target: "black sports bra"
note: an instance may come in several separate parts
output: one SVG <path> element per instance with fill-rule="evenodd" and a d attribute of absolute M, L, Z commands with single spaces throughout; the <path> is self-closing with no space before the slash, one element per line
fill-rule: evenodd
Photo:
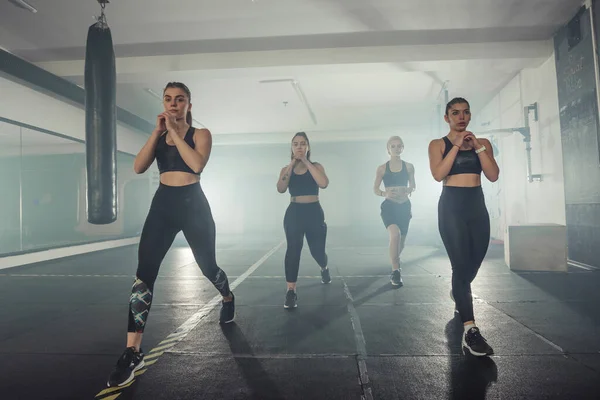
<path fill-rule="evenodd" d="M 478 156 L 474 150 L 459 150 L 448 176 L 462 174 L 480 174 L 482 170 L 481 164 Z M 445 144 L 445 150 L 443 155 L 444 159 L 453 147 L 452 142 L 447 137 L 443 137 Z"/>
<path fill-rule="evenodd" d="M 383 182 L 385 187 L 404 186 L 408 186 L 409 176 L 406 165 L 406 163 L 402 160 L 402 167 L 401 171 L 395 172 L 391 172 L 389 160 L 386 164 L 386 168 L 385 172 L 383 176 Z"/>
<path fill-rule="evenodd" d="M 297 174 L 292 170 L 289 183 L 288 188 L 290 195 L 294 197 L 298 196 L 309 195 L 318 195 L 319 191 L 319 187 L 309 170 L 302 174 Z"/>
<path fill-rule="evenodd" d="M 170 145 L 166 143 L 167 132 L 165 132 L 159 139 L 155 151 L 155 156 L 160 174 L 170 171 L 188 172 L 197 175 L 201 174 L 195 172 L 185 163 L 175 145 Z M 195 144 L 193 139 L 195 130 L 196 129 L 190 126 L 184 138 L 185 142 L 192 148 L 195 148 Z"/>

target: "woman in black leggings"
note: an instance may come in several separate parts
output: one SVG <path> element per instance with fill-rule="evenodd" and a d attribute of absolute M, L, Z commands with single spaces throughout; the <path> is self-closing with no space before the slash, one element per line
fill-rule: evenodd
<path fill-rule="evenodd" d="M 498 179 L 499 169 L 494 159 L 492 147 L 488 139 L 477 139 L 467 128 L 471 118 L 469 102 L 462 98 L 455 98 L 447 104 L 444 118 L 449 125 L 450 131 L 447 136 L 432 141 L 429 145 L 429 156 L 431 172 L 435 180 L 444 184 L 438 207 L 438 220 L 440 234 L 452 265 L 452 287 L 451 296 L 455 302 L 456 308 L 464 325 L 464 333 L 462 343 L 463 349 L 476 356 L 485 356 L 493 354 L 493 350 L 488 344 L 475 324 L 471 291 L 471 283 L 475 278 L 488 249 L 490 237 L 490 222 L 481 185 L 481 171 L 491 183 Z"/>
<path fill-rule="evenodd" d="M 227 275 L 216 264 L 215 226 L 210 207 L 199 183 L 201 173 L 207 164 L 212 148 L 211 133 L 206 129 L 192 128 L 191 103 L 191 93 L 183 83 L 171 82 L 164 89 L 163 98 L 164 112 L 158 115 L 155 129 L 133 163 L 135 172 L 140 174 L 146 171 L 156 158 L 160 174 L 160 184 L 151 203 L 151 207 L 143 228 L 139 245 L 137 271 L 129 302 L 127 346 L 108 380 L 108 386 L 123 386 L 132 380 L 136 371 L 144 366 L 144 355 L 140 347 L 154 292 L 154 285 L 162 261 L 179 231 L 183 231 L 197 263 L 204 274 L 223 297 L 220 319 L 220 323 L 228 323 L 234 320 L 234 296 L 230 290 Z"/>
<path fill-rule="evenodd" d="M 285 214 L 284 221 L 284 226 L 287 242 L 287 249 L 285 257 L 285 270 L 287 286 L 287 290 L 284 308 L 297 308 L 296 280 L 298 276 L 301 253 L 305 236 L 313 258 L 321 268 L 322 283 L 327 284 L 331 282 L 329 271 L 327 267 L 328 258 L 325 250 L 327 229 L 323 210 L 319 202 L 318 191 L 328 186 L 329 181 L 322 165 L 318 163 L 310 161 L 310 142 L 305 132 L 299 132 L 292 138 L 291 161 L 289 165 L 282 168 L 277 185 L 278 193 L 284 193 L 289 189 L 291 202 Z"/>

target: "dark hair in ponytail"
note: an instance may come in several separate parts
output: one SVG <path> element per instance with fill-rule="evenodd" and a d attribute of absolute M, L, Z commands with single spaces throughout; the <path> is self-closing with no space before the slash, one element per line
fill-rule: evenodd
<path fill-rule="evenodd" d="M 184 84 L 180 82 L 168 82 L 163 91 L 163 95 L 164 95 L 164 91 L 169 88 L 177 88 L 183 90 L 186 94 L 188 98 L 188 102 L 191 103 L 191 92 L 188 87 Z M 191 127 L 193 121 L 191 111 L 188 111 L 186 115 L 186 121 Z"/>

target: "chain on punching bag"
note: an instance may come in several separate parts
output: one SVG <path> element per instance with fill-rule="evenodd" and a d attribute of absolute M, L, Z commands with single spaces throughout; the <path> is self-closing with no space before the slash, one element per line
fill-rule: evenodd
<path fill-rule="evenodd" d="M 84 81 L 86 94 L 85 108 L 86 112 L 86 155 L 87 177 L 87 220 L 93 224 L 108 224 L 113 222 L 117 219 L 116 148 L 116 75 L 115 58 L 111 33 L 104 15 L 104 7 L 108 0 L 98 0 L 102 7 L 102 13 L 97 22 L 89 28 L 87 38 Z"/>

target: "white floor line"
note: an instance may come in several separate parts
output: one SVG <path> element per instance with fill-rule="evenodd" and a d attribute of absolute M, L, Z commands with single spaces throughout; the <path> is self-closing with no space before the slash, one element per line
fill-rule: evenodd
<path fill-rule="evenodd" d="M 217 295 L 206 304 L 203 308 L 193 315 L 171 334 L 178 334 L 184 332 L 189 333 L 200 321 L 202 319 L 216 306 L 222 302 L 222 295 Z M 271 256 L 282 247 L 285 242 L 283 241 L 268 252 L 245 272 L 237 278 L 234 282 L 230 284 L 230 288 L 232 291 L 239 285 Z"/>
<path fill-rule="evenodd" d="M 146 353 L 147 357 L 153 358 L 153 364 L 165 352 L 176 345 L 188 335 L 200 322 L 206 316 L 222 301 L 222 296 L 219 294 L 212 299 L 197 312 L 194 314 L 174 331 L 170 334 L 154 348 Z M 234 281 L 229 285 L 232 291 L 238 286 L 251 274 L 267 260 L 271 256 L 282 247 L 285 241 L 282 241 L 268 252 L 260 259 Z M 110 389 L 105 389 L 97 394 L 96 398 L 106 395 L 110 391 L 118 391 L 112 388 Z M 120 396 L 120 393 L 113 397 L 115 399 Z M 175 338 L 177 340 L 168 340 Z M 156 355 L 155 360 L 153 355 Z"/>
<path fill-rule="evenodd" d="M 31 253 L 0 257 L 0 269 L 4 269 L 57 259 L 82 254 L 132 245 L 139 242 L 139 237 L 111 240 L 99 242 L 58 248 L 33 252 Z"/>
<path fill-rule="evenodd" d="M 370 386 L 366 363 L 367 354 L 366 347 L 366 343 L 357 311 L 353 304 L 354 300 L 347 284 L 345 280 L 342 279 L 344 287 L 344 292 L 348 300 L 347 307 L 349 312 L 354 333 L 357 352 L 357 357 L 358 363 L 360 384 L 363 392 L 362 399 L 367 400 L 372 400 L 373 398 L 372 390 Z"/>

